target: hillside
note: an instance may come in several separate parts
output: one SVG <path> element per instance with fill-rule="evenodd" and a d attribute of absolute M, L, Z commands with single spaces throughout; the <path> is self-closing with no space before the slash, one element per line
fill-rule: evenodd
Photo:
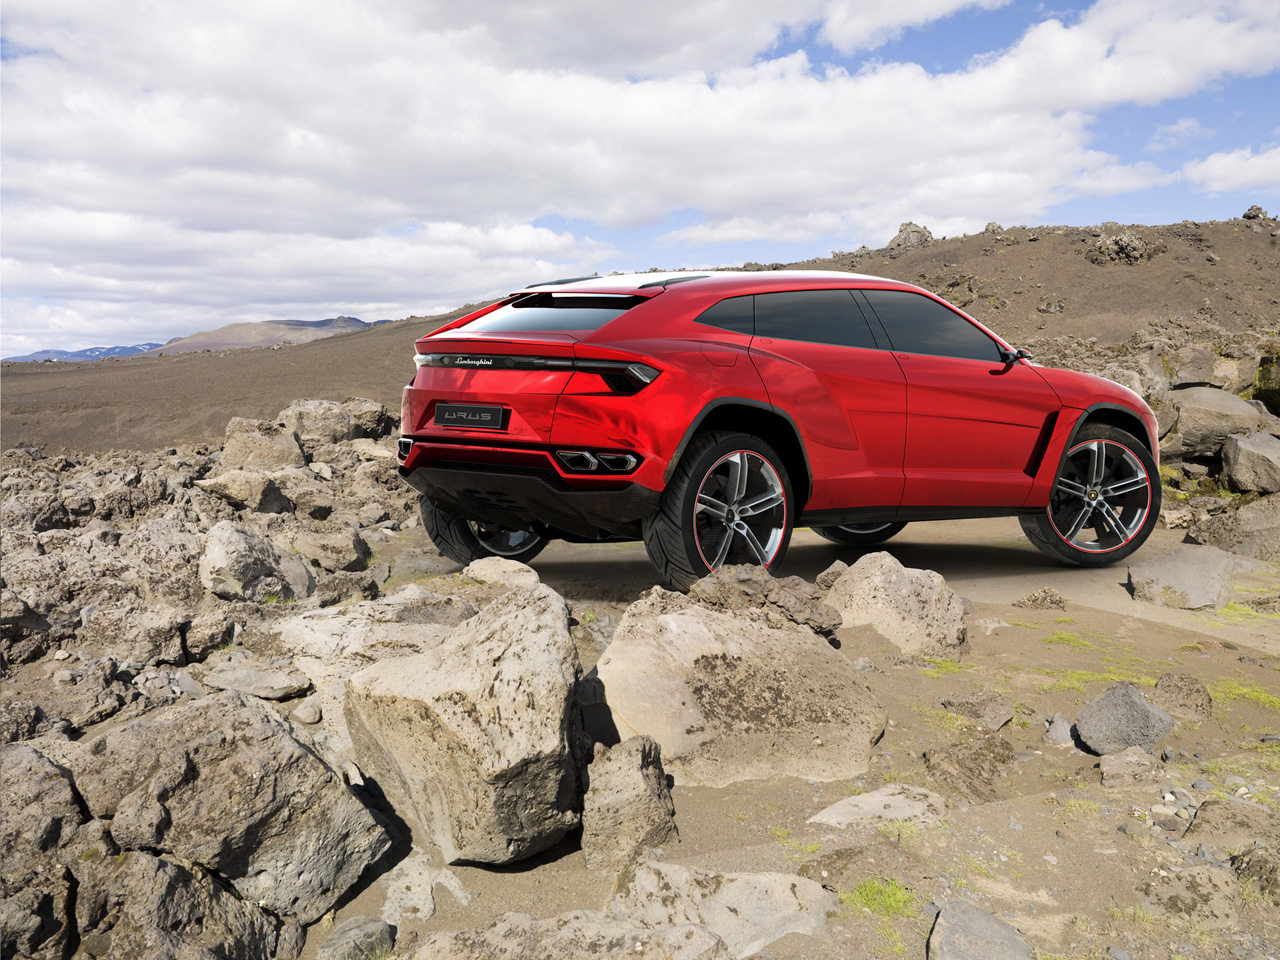
<path fill-rule="evenodd" d="M 882 275 L 919 284 L 949 299 L 1017 345 L 1096 338 L 1103 345 L 1149 336 L 1211 340 L 1238 332 L 1275 332 L 1280 315 L 1280 232 L 1275 220 L 1256 216 L 1219 222 L 1145 226 L 998 228 L 959 238 L 931 240 L 922 232 L 904 231 L 900 245 L 769 267 L 836 269 Z M 256 349 L 132 357 L 90 365 L 4 363 L 0 423 L 4 447 L 41 446 L 48 451 L 99 452 L 115 448 L 147 450 L 184 443 L 219 441 L 230 416 L 270 417 L 299 397 L 336 399 L 365 395 L 398 409 L 401 387 L 412 371 L 412 340 L 462 311 L 431 318 L 414 317 L 316 341 Z"/>

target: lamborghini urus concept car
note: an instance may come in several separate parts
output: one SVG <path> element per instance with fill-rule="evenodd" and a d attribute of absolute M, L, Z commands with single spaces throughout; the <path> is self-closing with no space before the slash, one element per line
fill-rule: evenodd
<path fill-rule="evenodd" d="M 1063 563 L 1097 566 L 1123 559 L 1144 543 L 1156 521 L 1160 502 L 1156 417 L 1138 395 L 1111 381 L 1075 372 L 1039 367 L 979 323 L 925 290 L 898 281 L 838 272 L 766 271 L 627 275 L 537 283 L 418 339 L 415 373 L 403 394 L 400 475 L 420 494 L 424 527 L 443 554 L 461 563 L 493 555 L 529 561 L 553 538 L 582 542 L 642 539 L 659 574 L 681 589 L 725 563 L 780 564 L 795 526 L 807 526 L 834 543 L 863 547 L 886 541 L 911 521 L 1016 515 L 1033 545 Z"/>

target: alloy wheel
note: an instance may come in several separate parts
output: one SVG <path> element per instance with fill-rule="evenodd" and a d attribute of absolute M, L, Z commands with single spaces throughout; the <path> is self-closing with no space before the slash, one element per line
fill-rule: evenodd
<path fill-rule="evenodd" d="M 705 474 L 698 489 L 694 510 L 695 540 L 702 558 L 708 568 L 715 569 L 727 563 L 746 563 L 767 565 L 773 561 L 784 543 L 787 526 L 787 502 L 782 480 L 772 464 L 758 453 L 748 450 L 739 450 L 724 454 Z"/>
<path fill-rule="evenodd" d="M 1057 535 L 1074 549 L 1089 553 L 1106 553 L 1120 548 L 1131 541 L 1142 530 L 1151 506 L 1151 480 L 1141 460 L 1123 444 L 1111 440 L 1094 439 L 1075 445 L 1068 453 L 1054 489 L 1048 516 Z"/>
<path fill-rule="evenodd" d="M 526 551 L 540 538 L 534 532 L 471 521 L 470 525 L 472 532 L 479 544 L 494 555 L 502 557 L 514 557 Z"/>

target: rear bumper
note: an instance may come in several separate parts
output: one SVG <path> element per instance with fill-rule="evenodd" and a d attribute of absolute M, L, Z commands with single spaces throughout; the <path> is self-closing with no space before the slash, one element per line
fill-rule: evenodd
<path fill-rule="evenodd" d="M 549 451 L 494 448 L 480 460 L 475 449 L 417 441 L 400 462 L 399 473 L 406 483 L 434 504 L 462 518 L 520 529 L 539 529 L 555 537 L 558 531 L 593 540 L 605 535 L 640 539 L 642 519 L 657 511 L 660 493 L 632 480 L 564 476 L 556 469 Z"/>

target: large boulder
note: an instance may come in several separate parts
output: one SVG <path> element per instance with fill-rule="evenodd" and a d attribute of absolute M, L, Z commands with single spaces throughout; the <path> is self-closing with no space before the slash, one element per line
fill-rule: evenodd
<path fill-rule="evenodd" d="M 455 627 L 476 614 L 476 607 L 465 599 L 434 594 L 416 585 L 409 585 L 391 596 L 347 606 L 308 611 L 275 624 L 281 649 L 293 656 L 294 665 L 310 679 L 317 692 L 325 729 L 324 754 L 335 766 L 355 758 L 344 712 L 346 679 L 375 663 L 419 654 L 446 641 Z"/>
<path fill-rule="evenodd" d="M 1220 609 L 1231 601 L 1237 576 L 1257 565 L 1234 554 L 1209 546 L 1183 544 L 1168 554 L 1150 557 L 1130 565 L 1128 573 L 1128 587 L 1135 599 L 1161 606 L 1185 609 Z"/>
<path fill-rule="evenodd" d="M 1229 437 L 1223 449 L 1224 472 L 1232 487 L 1238 490 L 1272 494 L 1280 492 L 1280 439 L 1268 433 L 1257 432 L 1246 436 L 1236 435 Z"/>
<path fill-rule="evenodd" d="M 356 425 L 349 411 L 344 405 L 329 400 L 297 400 L 279 414 L 278 420 L 294 433 L 304 446 L 351 440 L 355 435 Z"/>
<path fill-rule="evenodd" d="M 1178 413 L 1174 429 L 1161 440 L 1161 457 L 1208 457 L 1218 453 L 1231 434 L 1249 434 L 1259 430 L 1263 419 L 1260 412 L 1240 397 L 1211 386 L 1197 386 L 1169 391 L 1168 397 Z"/>
<path fill-rule="evenodd" d="M 661 744 L 664 765 L 681 782 L 721 786 L 742 780 L 792 776 L 830 782 L 865 773 L 871 744 L 883 733 L 886 714 L 851 661 L 814 633 L 769 610 L 719 611 L 655 587 L 627 610 L 597 668 L 614 726 L 621 739 L 644 734 Z"/>
<path fill-rule="evenodd" d="M 1076 732 L 1081 741 L 1096 754 L 1103 755 L 1117 753 L 1127 748 L 1137 746 L 1150 753 L 1170 730 L 1173 722 L 1169 714 L 1154 705 L 1132 683 L 1123 682 L 1115 684 L 1084 705 L 1077 718 Z"/>
<path fill-rule="evenodd" d="M 347 681 L 345 716 L 360 767 L 380 785 L 400 815 L 441 850 L 447 863 L 469 860 L 502 864 L 532 855 L 556 843 L 579 823 L 581 804 L 580 763 L 583 748 L 580 713 L 573 693 L 582 671 L 568 627 L 569 609 L 563 598 L 544 585 L 510 591 L 420 655 L 374 664 Z"/>
<path fill-rule="evenodd" d="M 734 957 L 750 957 L 787 934 L 801 934 L 820 939 L 827 937 L 827 916 L 840 906 L 837 896 L 812 880 L 791 874 L 773 873 L 716 873 L 674 864 L 644 861 L 637 866 L 626 885 L 612 900 L 608 910 L 614 917 L 638 925 L 662 929 L 676 923 L 698 924 L 723 939 Z"/>
<path fill-rule="evenodd" d="M 264 513 L 282 513 L 292 511 L 294 504 L 282 491 L 270 475 L 259 470 L 232 469 L 225 472 L 214 478 L 195 481 L 195 486 L 224 500 L 237 510 Z"/>
<path fill-rule="evenodd" d="M 927 957 L 933 960 L 1032 960 L 1032 950 L 1011 925 L 974 904 L 962 899 L 953 899 L 943 905 L 927 941 Z"/>
<path fill-rule="evenodd" d="M 845 626 L 869 624 L 907 654 L 956 656 L 967 639 L 963 602 L 946 584 L 941 575 L 933 571 L 906 567 L 885 551 L 864 555 L 837 580 L 827 598 L 827 604 L 841 612 Z"/>
<path fill-rule="evenodd" d="M 390 839 L 335 772 L 295 739 L 280 715 L 255 698 L 236 693 L 224 693 L 150 714 L 77 745 L 63 758 L 90 813 L 111 819 L 111 834 L 121 847 L 175 855 L 221 875 L 247 900 L 258 902 L 273 912 L 311 922 L 322 916 L 390 845 Z"/>
<path fill-rule="evenodd" d="M 366 398 L 348 398 L 342 405 L 352 420 L 356 436 L 378 440 L 386 436 L 396 429 L 398 417 L 389 413 L 382 403 Z"/>
<path fill-rule="evenodd" d="M 582 848 L 588 870 L 617 877 L 644 847 L 662 844 L 675 833 L 674 807 L 661 762 L 661 747 L 650 737 L 636 737 L 610 748 L 596 743 L 594 758 L 587 771 L 589 784 L 584 796 Z"/>
<path fill-rule="evenodd" d="M 235 417 L 229 421 L 226 431 L 221 461 L 224 470 L 241 468 L 268 471 L 305 466 L 306 460 L 295 431 L 281 423 Z"/>
<path fill-rule="evenodd" d="M 1193 524 L 1187 533 L 1190 538 L 1199 543 L 1210 544 L 1235 553 L 1270 562 L 1280 562 L 1280 494 L 1271 494 L 1233 511 L 1209 517 Z"/>
<path fill-rule="evenodd" d="M 314 580 L 306 564 L 297 555 L 279 551 L 271 541 L 230 520 L 224 520 L 216 524 L 207 535 L 198 567 L 200 581 L 208 591 L 224 599 L 276 602 L 309 596 L 314 588 Z"/>

